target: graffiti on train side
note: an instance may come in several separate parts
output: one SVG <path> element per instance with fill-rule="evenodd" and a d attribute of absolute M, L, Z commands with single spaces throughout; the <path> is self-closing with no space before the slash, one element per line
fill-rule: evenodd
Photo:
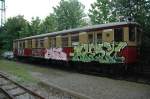
<path fill-rule="evenodd" d="M 63 53 L 63 49 L 61 48 L 49 48 L 51 49 L 47 49 L 45 56 L 46 59 L 50 59 L 59 60 L 67 60 L 67 55 L 64 51 Z"/>
<path fill-rule="evenodd" d="M 122 56 L 120 56 L 119 57 L 118 52 L 122 51 L 120 50 L 124 48 L 128 45 L 127 44 L 126 42 L 115 42 L 107 43 L 109 42 L 105 42 L 101 44 L 95 44 L 97 45 L 91 44 L 82 44 L 81 46 L 81 44 L 77 46 L 74 47 L 74 51 L 75 52 L 71 53 L 72 59 L 74 61 L 79 61 L 86 62 L 97 61 L 101 63 L 121 63 L 126 59 Z"/>
<path fill-rule="evenodd" d="M 32 56 L 37 57 L 43 58 L 45 53 L 45 49 L 39 48 L 35 49 L 32 49 Z"/>
<path fill-rule="evenodd" d="M 24 56 L 24 50 L 22 49 L 18 49 L 18 55 L 20 56 Z"/>

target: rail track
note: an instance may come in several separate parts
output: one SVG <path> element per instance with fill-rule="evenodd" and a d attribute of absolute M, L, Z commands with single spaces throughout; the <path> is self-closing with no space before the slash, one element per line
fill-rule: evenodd
<path fill-rule="evenodd" d="M 0 99 L 90 99 L 89 97 L 79 94 L 80 93 L 73 92 L 69 90 L 62 88 L 59 87 L 52 84 L 51 85 L 47 84 L 46 84 L 43 82 L 40 83 L 41 85 L 47 89 L 47 93 L 49 93 L 45 96 L 47 97 L 44 97 L 34 92 L 19 84 L 13 80 L 12 80 L 5 74 L 0 72 Z"/>
<path fill-rule="evenodd" d="M 2 73 L 0 73 L 0 93 L 4 95 L 0 95 L 0 99 L 45 99 L 45 98 L 38 94 L 30 90 L 14 81 L 9 78 L 6 74 Z"/>

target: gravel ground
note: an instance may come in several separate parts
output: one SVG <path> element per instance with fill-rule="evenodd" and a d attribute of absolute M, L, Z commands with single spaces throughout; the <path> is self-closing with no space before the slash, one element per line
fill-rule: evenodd
<path fill-rule="evenodd" d="M 31 73 L 34 77 L 39 79 L 42 81 L 43 81 L 48 84 L 53 84 L 59 87 L 60 87 L 83 94 L 91 98 L 92 99 L 150 99 L 150 85 L 143 84 L 132 82 L 125 81 L 121 80 L 117 80 L 104 77 L 99 77 L 87 75 L 76 73 L 53 69 L 49 68 L 50 69 L 45 72 L 39 72 L 32 71 Z"/>
<path fill-rule="evenodd" d="M 3 60 L 0 65 L 0 70 L 2 70 L 7 73 L 14 76 L 14 77 L 11 78 L 16 79 L 19 83 L 27 84 L 28 87 L 34 90 L 34 87 L 38 92 L 40 88 L 40 93 L 45 96 L 48 95 L 45 93 L 47 93 L 46 89 L 38 83 L 42 81 L 46 83 L 51 85 L 51 84 L 62 88 L 76 92 L 89 97 L 92 99 L 150 99 L 150 85 L 137 83 L 133 82 L 126 81 L 122 80 L 117 80 L 105 77 L 99 77 L 82 74 L 77 73 L 73 72 L 70 72 L 62 70 L 47 68 L 47 66 L 38 66 L 16 62 L 7 61 Z M 25 80 L 25 82 L 20 82 L 20 81 L 24 80 L 23 81 Z M 41 86 L 43 90 L 41 90 Z M 49 98 L 51 99 L 55 98 L 53 97 L 54 98 Z M 20 80 L 17 79 L 22 79 Z"/>

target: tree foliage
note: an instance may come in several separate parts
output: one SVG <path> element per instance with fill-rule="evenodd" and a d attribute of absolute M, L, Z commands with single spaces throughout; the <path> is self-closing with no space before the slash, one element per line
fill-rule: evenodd
<path fill-rule="evenodd" d="M 71 0 L 67 1 L 65 0 L 61 0 L 58 6 L 56 7 L 54 7 L 54 13 L 56 17 L 57 24 L 58 24 L 57 28 L 58 30 L 62 30 L 67 29 L 74 28 L 85 25 L 85 21 L 84 18 L 85 16 L 83 8 L 84 10 L 84 6 L 77 0 Z"/>
<path fill-rule="evenodd" d="M 143 30 L 144 42 L 150 43 L 148 42 L 149 40 L 147 39 L 150 39 L 150 21 L 150 0 L 97 0 L 96 2 L 91 5 L 91 9 L 89 11 L 89 16 L 93 24 L 106 23 L 114 21 L 120 21 L 120 18 L 123 17 L 124 19 L 130 17 L 136 22 L 138 22 L 141 26 Z M 150 45 L 150 44 L 146 44 L 146 45 Z"/>
<path fill-rule="evenodd" d="M 96 2 L 91 5 L 91 9 L 89 11 L 89 16 L 93 24 L 102 23 L 104 23 L 117 21 L 121 20 L 118 18 L 122 17 L 126 18 L 128 17 L 132 17 L 136 22 L 140 23 L 144 27 L 149 25 L 149 21 L 148 21 L 150 18 L 150 1 L 148 0 L 97 0 Z"/>
<path fill-rule="evenodd" d="M 23 33 L 24 28 L 28 26 L 29 25 L 27 21 L 25 20 L 23 16 L 17 16 L 15 17 L 9 18 L 3 27 L 1 27 L 1 31 L 2 30 L 0 34 L 1 34 L 0 37 L 4 46 L 3 45 L 3 49 L 9 50 L 12 49 L 12 45 L 13 45 L 12 43 L 14 39 L 17 39 L 28 35 L 25 33 Z"/>
<path fill-rule="evenodd" d="M 21 32 L 25 26 L 26 27 L 28 24 L 28 22 L 23 18 L 25 17 L 18 15 L 20 16 L 13 17 L 8 19 L 4 26 L 5 31 L 7 35 L 8 37 L 8 35 L 13 38 L 21 38 L 23 35 L 22 36 Z"/>
<path fill-rule="evenodd" d="M 116 20 L 114 16 L 113 14 L 112 16 L 112 8 L 111 3 L 113 3 L 109 1 L 111 0 L 97 0 L 95 3 L 91 4 L 91 9 L 89 11 L 89 16 L 91 20 L 92 24 L 98 24 L 112 22 Z"/>
<path fill-rule="evenodd" d="M 115 14 L 116 12 L 117 16 L 130 17 L 132 17 L 134 20 L 140 24 L 143 30 L 143 37 L 144 39 L 143 38 L 144 43 L 143 41 L 144 44 L 142 45 L 145 45 L 150 46 L 149 39 L 150 41 L 150 27 L 149 29 L 150 25 L 150 0 L 112 0 L 113 4 L 112 6 L 113 6 L 115 10 L 114 11 Z"/>
<path fill-rule="evenodd" d="M 40 28 L 41 33 L 45 33 L 52 32 L 57 30 L 57 26 L 56 17 L 54 14 L 51 14 L 45 18 L 45 21 L 44 19 L 40 26 L 41 30 Z"/>
<path fill-rule="evenodd" d="M 30 25 L 31 33 L 31 35 L 36 35 L 40 34 L 40 27 L 41 21 L 39 17 L 35 17 L 37 18 L 32 18 Z"/>

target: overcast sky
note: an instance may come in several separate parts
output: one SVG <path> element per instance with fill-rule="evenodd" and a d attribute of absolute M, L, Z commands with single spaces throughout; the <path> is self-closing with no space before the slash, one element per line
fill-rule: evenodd
<path fill-rule="evenodd" d="M 26 20 L 30 21 L 32 17 L 36 17 L 37 16 L 41 18 L 42 19 L 46 17 L 48 15 L 49 15 L 50 12 L 53 12 L 53 8 L 51 7 L 55 7 L 60 1 L 61 0 L 6 0 L 6 17 L 8 17 L 6 18 L 15 16 L 20 15 L 24 15 L 25 19 L 28 19 Z M 79 0 L 84 6 L 85 4 L 85 8 L 86 14 L 87 12 L 90 7 L 91 3 L 95 2 L 97 0 Z"/>

